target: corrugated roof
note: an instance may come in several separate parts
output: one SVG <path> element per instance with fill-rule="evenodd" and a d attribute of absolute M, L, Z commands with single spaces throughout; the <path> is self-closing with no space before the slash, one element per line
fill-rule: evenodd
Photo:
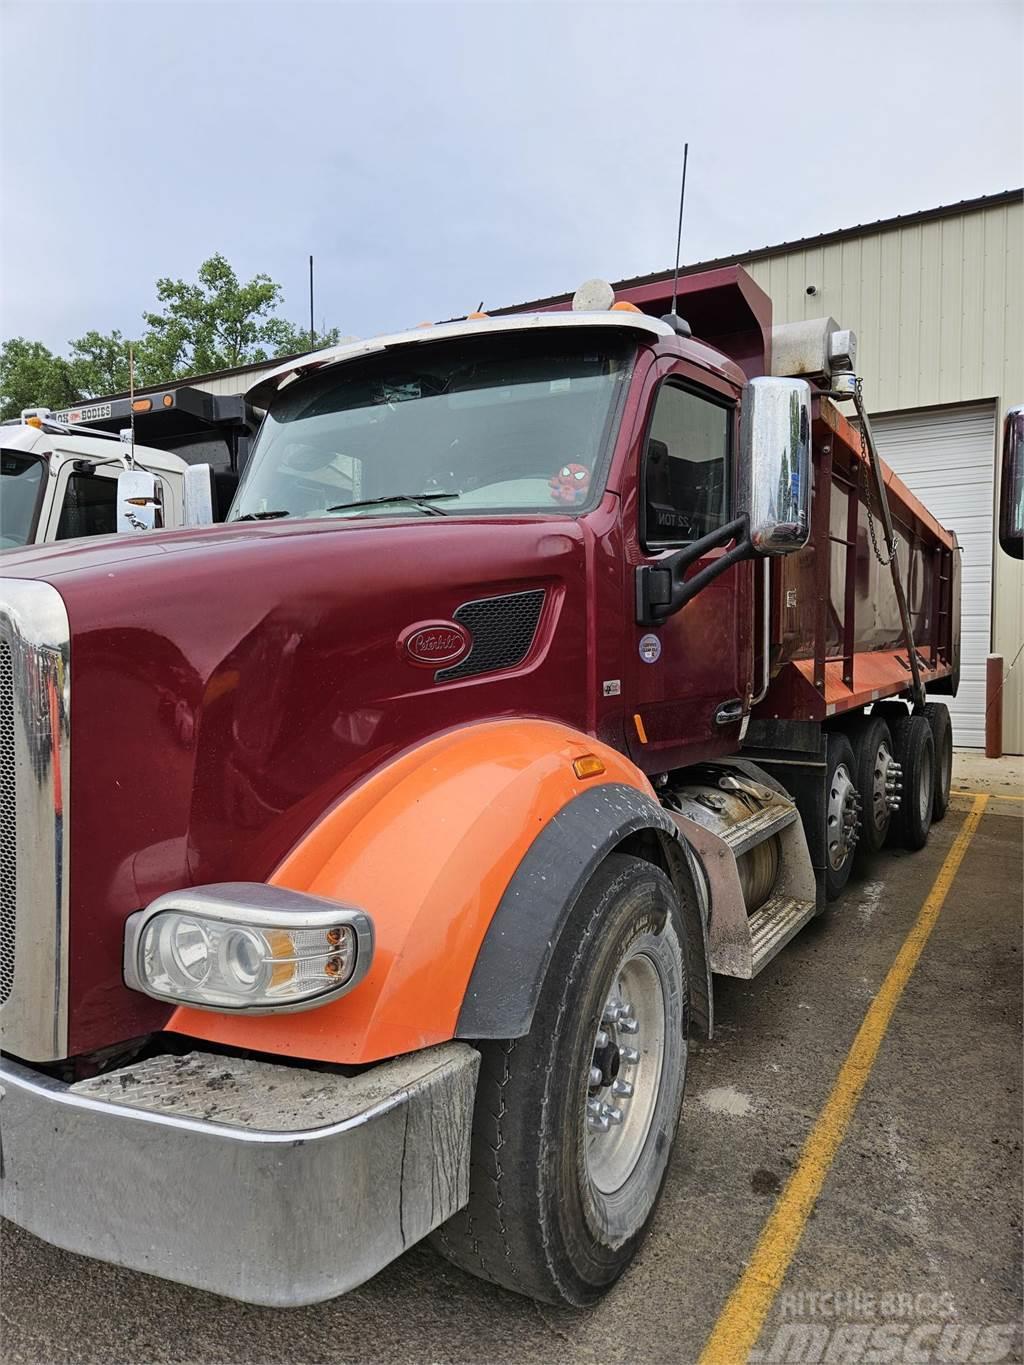
<path fill-rule="evenodd" d="M 921 223 L 1024 201 L 1024 188 L 1018 188 L 919 211 L 834 230 L 817 235 L 745 250 L 726 256 L 687 264 L 680 267 L 680 275 L 697 273 L 768 256 L 781 255 L 823 246 L 836 242 L 898 228 L 904 228 Z M 673 270 L 668 269 L 612 282 L 615 289 L 635 287 L 672 279 Z M 545 306 L 571 299 L 571 292 L 500 308 L 487 310 L 494 314 Z"/>

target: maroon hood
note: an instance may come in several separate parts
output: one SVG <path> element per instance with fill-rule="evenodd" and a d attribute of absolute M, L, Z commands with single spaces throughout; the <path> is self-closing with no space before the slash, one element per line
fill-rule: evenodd
<path fill-rule="evenodd" d="M 584 594 L 592 536 L 584 522 L 559 517 L 430 519 L 293 521 L 100 539 L 10 553 L 0 558 L 0 576 L 49 580 L 65 600 L 71 628 L 70 1051 L 73 1056 L 158 1030 L 170 1012 L 161 1004 L 124 988 L 120 969 L 125 917 L 166 891 L 201 882 L 266 879 L 289 849 L 340 795 L 392 755 L 445 728 L 500 714 L 548 716 L 590 729 Z M 418 623 L 450 620 L 465 603 L 542 591 L 543 604 L 523 662 L 510 666 L 497 654 L 483 671 L 448 680 L 410 658 L 399 639 Z M 522 628 L 517 597 L 497 635 L 513 640 Z M 601 574 L 612 602 L 621 602 L 621 581 L 612 583 L 606 560 Z"/>

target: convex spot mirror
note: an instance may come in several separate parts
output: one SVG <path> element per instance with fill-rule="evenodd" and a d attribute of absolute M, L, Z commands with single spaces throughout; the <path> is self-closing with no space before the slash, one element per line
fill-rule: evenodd
<path fill-rule="evenodd" d="M 810 534 L 811 456 L 811 390 L 806 380 L 759 376 L 745 386 L 741 400 L 739 494 L 739 511 L 748 517 L 750 543 L 756 554 L 781 556 L 805 548 Z"/>
<path fill-rule="evenodd" d="M 157 529 L 163 526 L 162 492 L 160 482 L 155 476 L 139 468 L 122 470 L 117 477 L 117 532 L 133 532 Z"/>

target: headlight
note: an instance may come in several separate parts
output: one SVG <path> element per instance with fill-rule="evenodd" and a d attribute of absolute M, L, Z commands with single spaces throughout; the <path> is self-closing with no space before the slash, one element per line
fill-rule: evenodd
<path fill-rule="evenodd" d="M 351 989 L 368 971 L 373 950 L 373 924 L 364 912 L 316 897 L 260 883 L 229 883 L 194 888 L 160 897 L 126 922 L 124 972 L 127 986 L 160 999 L 207 1009 L 257 1012 L 311 1008 Z"/>

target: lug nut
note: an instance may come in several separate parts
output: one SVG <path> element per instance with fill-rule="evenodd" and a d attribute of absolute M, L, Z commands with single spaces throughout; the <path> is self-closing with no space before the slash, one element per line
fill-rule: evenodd
<path fill-rule="evenodd" d="M 607 1113 L 607 1106 L 603 1105 L 600 1101 L 595 1099 L 587 1102 L 587 1125 L 589 1130 L 596 1132 L 607 1132 L 610 1126 L 611 1121 Z"/>
<path fill-rule="evenodd" d="M 602 1029 L 597 1032 L 595 1040 L 595 1051 L 603 1049 L 607 1047 L 609 1042 L 609 1034 Z"/>
<path fill-rule="evenodd" d="M 639 1025 L 637 1020 L 630 1014 L 625 1014 L 618 1020 L 618 1027 L 621 1032 L 628 1034 L 634 1034 L 638 1032 Z"/>
<path fill-rule="evenodd" d="M 590 1088 L 599 1088 L 603 1083 L 603 1074 L 600 1068 L 596 1066 L 591 1066 L 589 1073 L 589 1084 Z"/>
<path fill-rule="evenodd" d="M 619 1020 L 624 1011 L 622 1006 L 618 1004 L 606 1004 L 601 1022 L 608 1024 L 616 1024 Z"/>
<path fill-rule="evenodd" d="M 641 1057 L 638 1050 L 631 1047 L 622 1047 L 619 1054 L 621 1062 L 627 1065 L 636 1065 Z"/>
<path fill-rule="evenodd" d="M 603 1113 L 608 1123 L 612 1125 L 621 1125 L 624 1119 L 624 1113 L 620 1108 L 610 1105 L 605 1105 Z"/>
<path fill-rule="evenodd" d="M 616 1079 L 611 1086 L 611 1091 L 612 1095 L 625 1099 L 631 1098 L 634 1092 L 634 1088 L 631 1082 Z"/>

